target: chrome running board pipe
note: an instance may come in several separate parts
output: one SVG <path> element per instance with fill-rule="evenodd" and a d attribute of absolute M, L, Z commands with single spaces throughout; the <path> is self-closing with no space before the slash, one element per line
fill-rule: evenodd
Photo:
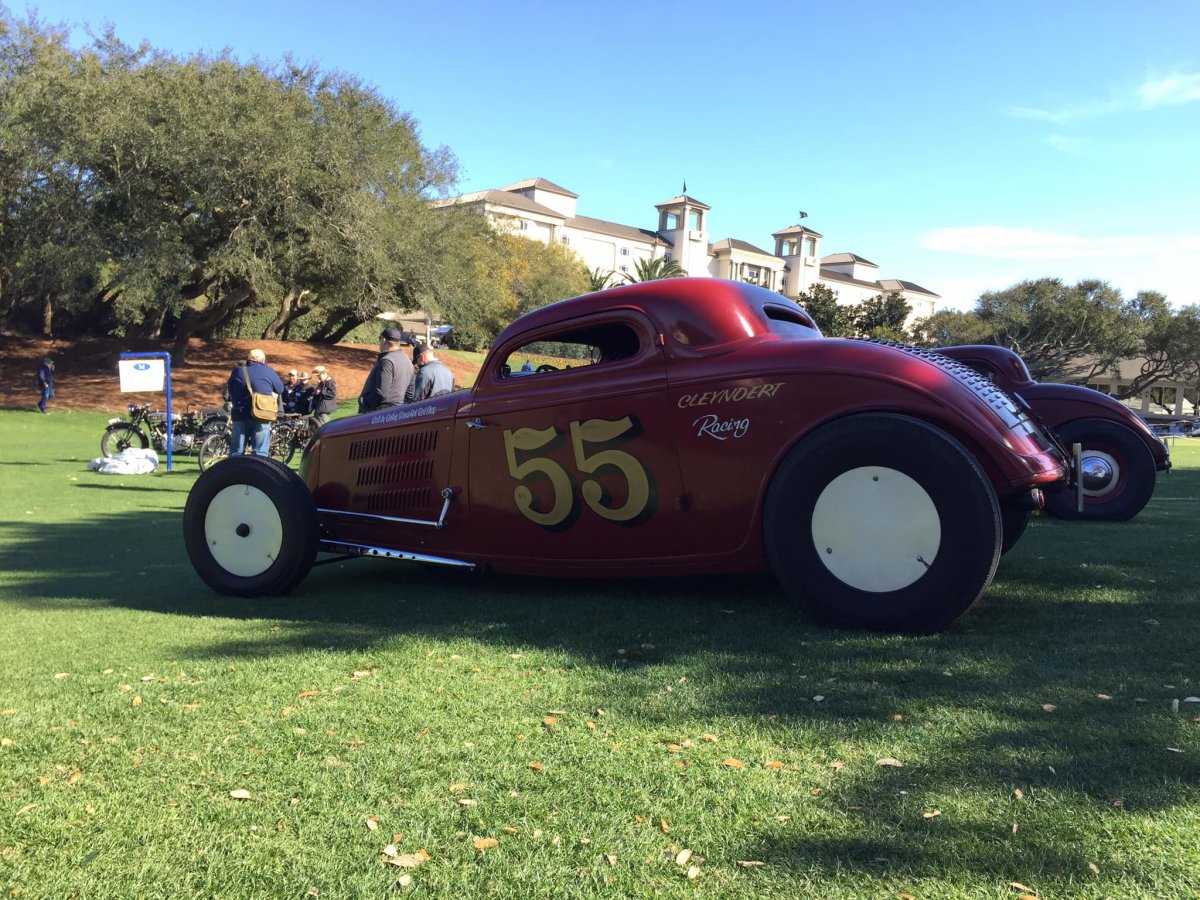
<path fill-rule="evenodd" d="M 341 554 L 345 557 L 372 557 L 397 559 L 471 570 L 477 569 L 476 564 L 460 560 L 400 550 L 322 539 L 317 550 L 324 553 Z"/>

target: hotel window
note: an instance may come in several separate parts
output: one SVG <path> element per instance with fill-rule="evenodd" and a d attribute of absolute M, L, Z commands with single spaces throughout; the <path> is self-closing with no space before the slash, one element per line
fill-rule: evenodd
<path fill-rule="evenodd" d="M 629 249 L 626 247 L 620 247 L 620 256 L 629 256 Z"/>
<path fill-rule="evenodd" d="M 569 245 L 570 241 L 569 237 L 565 235 L 560 238 L 560 242 L 565 245 Z"/>
<path fill-rule="evenodd" d="M 807 255 L 812 256 L 816 256 L 816 239 L 811 237 L 806 239 L 807 249 Z"/>
<path fill-rule="evenodd" d="M 529 230 L 529 225 L 528 221 L 524 220 L 520 220 L 519 229 L 521 231 L 525 231 Z"/>
<path fill-rule="evenodd" d="M 624 264 L 620 264 L 622 265 L 619 265 L 618 270 L 623 273 L 627 273 L 628 272 L 628 268 L 629 267 Z"/>
<path fill-rule="evenodd" d="M 666 212 L 663 217 L 663 230 L 676 230 L 679 226 L 679 222 L 678 215 L 674 213 Z"/>
<path fill-rule="evenodd" d="M 664 255 L 664 260 L 668 262 L 672 261 L 672 254 L 669 252 L 665 252 Z"/>
<path fill-rule="evenodd" d="M 689 228 L 693 230 L 701 230 L 701 213 L 698 211 L 691 211 L 689 214 Z"/>

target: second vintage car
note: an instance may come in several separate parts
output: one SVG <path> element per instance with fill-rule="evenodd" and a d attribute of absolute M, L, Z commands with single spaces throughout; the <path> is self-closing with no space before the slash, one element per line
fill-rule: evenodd
<path fill-rule="evenodd" d="M 803 309 L 764 288 L 715 279 L 670 279 L 617 288 L 540 308 L 511 324 L 495 341 L 471 390 L 327 423 L 303 454 L 300 477 L 272 461 L 247 457 L 223 461 L 200 476 L 189 497 L 183 523 L 188 553 L 199 575 L 218 592 L 248 596 L 285 593 L 306 576 L 318 553 L 383 556 L 455 567 L 541 575 L 612 576 L 771 571 L 803 610 L 819 622 L 892 631 L 927 632 L 943 628 L 969 608 L 988 587 L 1001 556 L 1049 491 L 1066 489 L 1070 464 L 1054 438 L 1002 388 L 968 366 L 937 353 L 874 341 L 823 338 Z M 534 374 L 517 375 L 528 359 L 546 360 Z"/>

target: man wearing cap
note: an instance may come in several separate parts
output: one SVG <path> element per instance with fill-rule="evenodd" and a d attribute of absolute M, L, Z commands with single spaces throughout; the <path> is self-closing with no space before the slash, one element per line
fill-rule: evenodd
<path fill-rule="evenodd" d="M 285 387 L 275 370 L 267 366 L 264 352 L 257 348 L 250 351 L 245 364 L 234 367 L 227 384 L 227 388 L 231 404 L 231 433 L 230 456 L 243 455 L 248 442 L 256 456 L 269 457 L 271 423 L 254 418 L 251 411 L 251 392 L 262 394 L 273 393 L 281 397 Z"/>
<path fill-rule="evenodd" d="M 420 343 L 413 349 L 413 360 L 418 368 L 410 394 L 406 398 L 406 402 L 415 402 L 449 393 L 454 389 L 453 376 L 448 367 L 438 359 L 427 345 Z"/>
<path fill-rule="evenodd" d="M 37 407 L 41 413 L 48 414 L 47 405 L 50 399 L 54 398 L 54 363 L 52 357 L 46 356 L 43 360 L 38 370 L 37 379 L 40 397 Z"/>
<path fill-rule="evenodd" d="M 380 353 L 359 395 L 359 413 L 370 412 L 402 404 L 413 382 L 414 374 L 412 363 L 403 349 L 406 339 L 404 334 L 400 329 L 389 327 L 383 330 L 380 337 Z"/>
<path fill-rule="evenodd" d="M 294 369 L 285 374 L 283 381 L 284 383 L 284 390 L 281 395 L 283 408 L 283 412 L 288 413 L 292 413 L 296 412 L 296 398 L 299 387 L 298 379 L 299 373 Z"/>
<path fill-rule="evenodd" d="M 305 371 L 300 373 L 295 401 L 295 413 L 302 415 L 308 415 L 312 412 L 316 393 L 315 388 L 311 383 L 311 379 L 309 373 Z"/>
<path fill-rule="evenodd" d="M 317 426 L 323 425 L 337 409 L 336 386 L 334 380 L 330 377 L 324 365 L 319 365 L 312 368 L 312 373 L 317 379 L 313 401 L 312 414 Z"/>

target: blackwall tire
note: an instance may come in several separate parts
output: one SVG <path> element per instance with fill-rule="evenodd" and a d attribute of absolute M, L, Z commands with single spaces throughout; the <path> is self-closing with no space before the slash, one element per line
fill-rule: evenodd
<path fill-rule="evenodd" d="M 1001 511 L 1002 529 L 1002 538 L 1001 553 L 1006 554 L 1013 548 L 1023 535 L 1032 516 L 1032 511 L 1013 507 L 1003 507 Z"/>
<path fill-rule="evenodd" d="M 101 453 L 106 458 L 114 457 L 127 448 L 148 449 L 149 441 L 146 435 L 137 428 L 126 423 L 118 423 L 109 426 L 102 436 L 100 444 Z"/>
<path fill-rule="evenodd" d="M 1085 482 L 1084 508 L 1082 513 L 1076 511 L 1075 490 L 1062 490 L 1046 495 L 1046 510 L 1053 516 L 1064 519 L 1122 521 L 1132 518 L 1143 509 L 1153 494 L 1156 482 L 1156 470 L 1152 452 L 1133 431 L 1121 424 L 1101 419 L 1080 419 L 1061 426 L 1056 431 L 1062 443 L 1069 448 L 1076 443 L 1082 444 L 1084 471 L 1102 473 L 1100 479 L 1092 478 Z"/>
<path fill-rule="evenodd" d="M 231 457 L 201 474 L 190 491 L 183 516 L 184 538 L 188 556 L 201 579 L 218 593 L 246 597 L 286 594 L 307 575 L 315 559 L 319 541 L 318 517 L 314 501 L 302 479 L 277 461 L 251 456 Z"/>
<path fill-rule="evenodd" d="M 823 624 L 893 632 L 930 633 L 944 628 L 960 616 L 983 594 L 993 577 L 1000 556 L 1002 529 L 999 506 L 988 479 L 972 455 L 952 437 L 924 422 L 899 415 L 865 414 L 830 423 L 804 439 L 789 453 L 772 478 L 763 515 L 765 548 L 772 570 L 790 596 L 814 619 Z"/>

